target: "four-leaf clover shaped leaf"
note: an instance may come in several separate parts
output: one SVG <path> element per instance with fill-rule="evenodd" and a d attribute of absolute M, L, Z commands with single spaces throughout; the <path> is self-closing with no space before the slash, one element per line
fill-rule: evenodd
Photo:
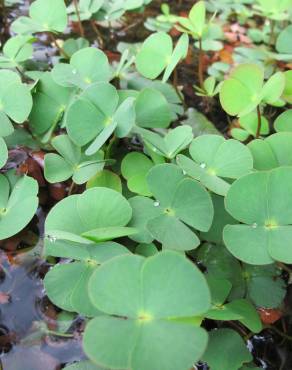
<path fill-rule="evenodd" d="M 282 95 L 285 85 L 285 76 L 282 72 L 278 72 L 271 76 L 269 80 L 264 85 L 264 70 L 256 64 L 241 64 L 234 69 L 230 74 L 229 78 L 224 81 L 220 89 L 220 101 L 223 108 L 228 114 L 241 117 L 250 113 L 261 103 L 273 104 L 277 102 Z"/>
<path fill-rule="evenodd" d="M 76 312 L 86 316 L 93 317 L 100 314 L 96 307 L 92 304 L 88 295 L 87 287 L 90 278 L 99 266 L 111 258 L 131 253 L 126 248 L 119 244 L 114 242 L 108 242 L 96 244 L 93 243 L 87 244 L 68 242 L 64 240 L 59 240 L 49 244 L 46 249 L 47 254 L 58 257 L 74 259 L 74 261 L 70 263 L 56 264 L 46 275 L 44 281 L 46 292 L 51 301 L 59 307 L 70 312 Z"/>
<path fill-rule="evenodd" d="M 137 231 L 132 228 L 126 227 L 132 216 L 132 210 L 128 201 L 118 192 L 114 190 L 102 187 L 90 188 L 80 195 L 73 195 L 64 199 L 51 209 L 46 220 L 45 226 L 45 230 L 47 237 L 47 242 L 55 242 L 59 239 L 83 243 L 88 243 L 88 241 L 101 242 L 128 235 Z"/>
<path fill-rule="evenodd" d="M 66 126 L 69 136 L 74 143 L 80 146 L 83 146 L 90 143 L 85 152 L 86 155 L 94 155 L 114 132 L 119 137 L 125 136 L 131 129 L 135 122 L 136 114 L 135 116 L 134 98 L 129 97 L 119 105 L 119 96 L 115 87 L 108 83 L 104 82 L 100 82 L 90 86 L 69 106 L 66 118 Z"/>
<path fill-rule="evenodd" d="M 165 70 L 162 81 L 166 82 L 181 59 L 184 59 L 187 55 L 189 43 L 187 34 L 182 35 L 178 41 L 174 49 L 173 48 L 173 42 L 171 37 L 166 32 L 159 32 L 153 34 L 146 39 L 136 57 L 136 67 L 139 73 L 150 79 L 155 79 Z"/>
<path fill-rule="evenodd" d="M 11 30 L 16 33 L 25 35 L 40 32 L 64 32 L 67 25 L 67 12 L 64 0 L 36 0 L 30 5 L 29 12 L 29 17 L 23 16 L 19 17 L 13 22 L 11 26 Z"/>
<path fill-rule="evenodd" d="M 20 78 L 17 73 L 13 72 L 9 70 L 1 70 L 0 73 L 0 136 L 7 136 L 13 132 L 13 127 L 9 119 L 9 118 L 17 123 L 23 123 L 27 118 L 31 110 L 32 106 L 32 99 L 30 91 L 28 86 L 22 83 Z"/>
<path fill-rule="evenodd" d="M 193 160 L 183 155 L 178 155 L 177 160 L 178 165 L 190 176 L 201 182 L 202 184 L 215 193 L 221 195 L 226 195 L 230 185 L 224 178 L 235 179 L 240 177 L 251 171 L 253 164 L 252 156 L 248 148 L 234 139 L 226 140 L 221 136 L 217 135 L 203 135 L 194 139 L 189 149 L 190 154 Z"/>
<path fill-rule="evenodd" d="M 292 262 L 292 193 L 292 167 L 280 167 L 272 170 L 249 174 L 235 181 L 228 192 L 226 198 L 225 203 L 227 211 L 236 219 L 242 223 L 238 225 L 229 225 L 225 226 L 223 233 L 224 242 L 231 253 L 240 260 L 250 264 L 264 265 L 279 261 L 287 263 Z"/>
<path fill-rule="evenodd" d="M 254 168 L 259 171 L 264 170 L 269 170 L 277 167 L 284 166 L 292 166 L 292 155 L 291 151 L 292 139 L 292 132 L 281 132 L 269 136 L 269 137 L 264 140 L 259 139 L 251 141 L 248 146 L 253 156 L 254 162 Z"/>
<path fill-rule="evenodd" d="M 52 71 L 52 76 L 56 83 L 65 87 L 77 87 L 84 89 L 90 85 L 97 82 L 109 82 L 111 75 L 111 71 L 107 56 L 99 49 L 92 47 L 86 47 L 74 53 L 70 60 L 70 64 L 60 63 L 55 65 Z"/>
<path fill-rule="evenodd" d="M 187 147 L 191 142 L 193 138 L 192 128 L 186 125 L 184 126 L 180 126 L 170 130 L 164 137 L 154 132 L 140 128 L 136 130 L 141 136 L 147 146 L 151 148 L 155 153 L 168 159 L 173 159 L 176 155 Z"/>
<path fill-rule="evenodd" d="M 199 239 L 192 229 L 193 228 L 202 231 L 208 231 L 211 225 L 213 217 L 213 206 L 211 198 L 205 188 L 196 181 L 185 177 L 182 171 L 179 167 L 173 164 L 161 164 L 152 168 L 148 173 L 147 180 L 150 191 L 156 200 L 139 196 L 129 199 L 133 210 L 133 217 L 130 225 L 140 230 L 138 233 L 130 237 L 139 242 L 148 243 L 155 239 L 159 241 L 164 248 L 179 250 L 188 250 L 195 249 L 200 243 Z"/>
<path fill-rule="evenodd" d="M 88 285 L 89 295 L 94 306 L 105 314 L 91 320 L 86 327 L 83 340 L 85 352 L 93 362 L 107 368 L 142 370 L 178 370 L 190 368 L 202 355 L 207 345 L 207 334 L 204 329 L 199 327 L 203 315 L 210 308 L 210 293 L 204 277 L 197 267 L 181 254 L 173 251 L 164 251 L 146 259 L 137 255 L 130 255 L 113 258 L 98 268 L 91 278 Z"/>
<path fill-rule="evenodd" d="M 45 161 L 44 174 L 47 181 L 51 183 L 66 181 L 71 177 L 76 184 L 82 184 L 86 182 L 98 172 L 103 169 L 105 161 L 103 158 L 103 152 L 98 152 L 91 156 L 87 156 L 82 152 L 81 148 L 73 143 L 67 135 L 60 135 L 51 140 L 52 145 L 59 154 L 51 153 L 45 155 Z"/>
<path fill-rule="evenodd" d="M 3 47 L 3 54 L 0 58 L 0 68 L 12 68 L 17 67 L 23 62 L 27 60 L 32 56 L 33 52 L 33 48 L 32 43 L 34 39 L 31 35 L 25 36 L 20 35 L 13 37 L 8 40 Z"/>

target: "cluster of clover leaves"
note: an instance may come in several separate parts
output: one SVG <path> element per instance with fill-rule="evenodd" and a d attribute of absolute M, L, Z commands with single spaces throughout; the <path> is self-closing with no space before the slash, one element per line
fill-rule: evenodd
<path fill-rule="evenodd" d="M 66 31 L 68 14 L 73 20 L 105 20 L 118 18 L 125 11 L 146 5 L 150 1 L 79 1 L 79 12 L 74 1 L 67 9 L 63 0 L 36 0 L 31 4 L 28 17 L 19 17 L 10 27 L 16 35 L 5 43 L 0 63 L 0 240 L 11 237 L 28 225 L 38 208 L 38 183 L 30 177 L 18 175 L 7 166 L 8 150 L 18 146 L 31 146 L 45 149 L 44 176 L 49 183 L 69 181 L 80 186 L 78 192 L 63 199 L 50 210 L 45 223 L 45 254 L 63 262 L 54 265 L 43 279 L 47 295 L 60 309 L 82 315 L 87 321 L 83 339 L 84 350 L 89 360 L 68 366 L 68 370 L 130 369 L 135 370 L 188 370 L 198 361 L 205 361 L 212 370 L 237 370 L 256 369 L 243 338 L 227 325 L 219 324 L 219 328 L 208 333 L 202 326 L 204 319 L 226 322 L 234 321 L 247 332 L 259 333 L 263 327 L 256 308 L 278 308 L 285 296 L 285 284 L 278 264 L 292 264 L 292 112 L 288 109 L 278 116 L 273 125 L 275 133 L 263 139 L 270 131 L 269 121 L 262 115 L 266 105 L 283 106 L 292 102 L 292 72 L 277 72 L 266 78 L 264 70 L 256 64 L 242 64 L 233 69 L 224 81 L 216 86 L 213 78 L 202 81 L 198 95 L 214 96 L 219 93 L 220 103 L 227 114 L 238 117 L 240 126 L 231 130 L 232 140 L 218 134 L 198 135 L 196 128 L 186 119 L 173 128 L 172 124 L 184 111 L 181 94 L 168 81 L 178 63 L 187 56 L 190 36 L 202 53 L 210 43 L 212 21 L 206 19 L 205 3 L 201 1 L 194 5 L 187 18 L 178 18 L 178 30 L 182 33 L 175 46 L 171 37 L 164 31 L 152 33 L 136 51 L 125 50 L 119 64 L 111 64 L 103 51 L 89 45 L 85 39 L 70 39 L 63 44 L 59 61 L 48 71 L 28 69 L 25 64 L 33 54 L 33 43 L 39 33 L 55 34 Z M 272 19 L 286 11 L 285 7 L 274 13 L 260 0 L 257 9 Z M 139 143 L 139 149 L 128 151 L 125 144 L 132 140 Z M 282 49 L 290 29 L 280 34 L 279 45 Z M 123 144 L 125 149 L 115 157 L 114 147 Z M 199 262 L 205 269 L 203 274 L 194 262 Z"/>

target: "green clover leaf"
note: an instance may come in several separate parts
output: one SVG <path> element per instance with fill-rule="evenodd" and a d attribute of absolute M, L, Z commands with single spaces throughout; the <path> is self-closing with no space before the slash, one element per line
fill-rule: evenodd
<path fill-rule="evenodd" d="M 11 29 L 14 33 L 19 34 L 25 35 L 40 32 L 64 32 L 67 25 L 67 13 L 65 4 L 63 0 L 50 0 L 50 3 L 46 0 L 36 0 L 30 5 L 29 12 L 29 17 L 23 16 L 18 17 L 11 25 Z"/>
<path fill-rule="evenodd" d="M 261 103 L 273 104 L 279 99 L 283 92 L 285 84 L 285 78 L 283 72 L 278 72 L 270 77 L 270 78 L 264 85 L 264 70 L 255 64 L 242 64 L 235 68 L 230 74 L 229 78 L 223 82 L 220 91 L 220 101 L 223 108 L 228 114 L 241 117 L 250 113 Z M 237 94 L 239 90 L 241 94 Z"/>
<path fill-rule="evenodd" d="M 156 200 L 138 196 L 129 200 L 133 209 L 133 218 L 130 224 L 133 227 L 137 228 L 140 232 L 130 237 L 134 240 L 144 243 L 148 243 L 155 239 L 159 241 L 164 248 L 180 250 L 188 250 L 195 249 L 200 243 L 198 238 L 191 228 L 207 232 L 211 225 L 213 217 L 213 207 L 211 198 L 207 191 L 197 182 L 193 180 L 185 178 L 181 170 L 175 164 L 162 164 L 154 166 L 149 172 L 147 178 L 149 189 L 153 196 Z"/>
<path fill-rule="evenodd" d="M 56 64 L 52 71 L 52 76 L 55 82 L 60 85 L 66 87 L 77 87 L 84 89 L 90 85 L 99 82 L 109 82 L 111 75 L 111 71 L 107 56 L 100 50 L 93 47 L 86 47 L 79 50 L 73 54 L 70 60 L 70 64 L 60 63 Z"/>
<path fill-rule="evenodd" d="M 230 185 L 224 178 L 234 179 L 238 178 L 245 174 L 250 172 L 253 166 L 252 156 L 247 147 L 235 140 L 225 140 L 222 136 L 216 135 L 203 135 L 194 139 L 189 149 L 192 160 L 182 154 L 177 157 L 177 164 L 191 177 L 201 182 L 202 184 L 215 193 L 221 195 L 226 195 Z"/>
<path fill-rule="evenodd" d="M 89 243 L 89 240 L 96 242 L 106 241 L 123 236 L 128 235 L 136 231 L 132 228 L 125 227 L 129 222 L 132 216 L 132 210 L 128 201 L 119 193 L 111 189 L 96 187 L 86 190 L 83 194 L 70 196 L 64 199 L 51 209 L 46 220 L 45 227 L 46 234 L 52 238 L 55 243 L 55 238 L 84 243 Z M 63 222 L 66 218 L 66 223 Z"/>
<path fill-rule="evenodd" d="M 183 256 L 175 252 L 164 251 L 146 259 L 140 256 L 131 255 L 114 258 L 104 264 L 94 273 L 89 282 L 89 293 L 92 303 L 105 315 L 96 318 L 89 322 L 86 328 L 83 341 L 85 352 L 93 362 L 102 366 L 113 368 L 130 368 L 134 370 L 173 370 L 186 369 L 199 359 L 206 347 L 207 341 L 207 334 L 199 325 L 201 320 L 198 316 L 204 315 L 210 306 L 210 293 L 206 282 L 201 272 L 189 261 Z"/>
<path fill-rule="evenodd" d="M 275 260 L 284 262 L 291 263 L 292 259 L 292 247 L 291 243 L 292 227 L 292 216 L 290 203 L 292 198 L 292 167 L 280 167 L 272 170 L 249 174 L 235 181 L 228 192 L 226 198 L 226 209 L 233 217 L 243 224 L 237 225 L 229 225 L 225 226 L 223 236 L 226 245 L 230 252 L 240 260 L 250 264 L 264 265 L 273 263 Z"/>
<path fill-rule="evenodd" d="M 105 163 L 102 152 L 98 152 L 91 156 L 85 156 L 80 147 L 74 144 L 67 135 L 60 135 L 52 139 L 52 145 L 59 154 L 51 153 L 45 155 L 44 172 L 45 177 L 48 182 L 53 183 L 65 181 L 72 177 L 72 180 L 77 184 L 82 184 L 86 182 L 98 172 L 102 170 Z"/>
<path fill-rule="evenodd" d="M 5 175 L 0 175 L 0 240 L 8 238 L 16 234 L 24 228 L 32 219 L 38 207 L 38 199 L 37 195 L 38 191 L 38 186 L 37 181 L 32 178 L 25 176 L 17 180 L 13 188 L 12 189 Z"/>

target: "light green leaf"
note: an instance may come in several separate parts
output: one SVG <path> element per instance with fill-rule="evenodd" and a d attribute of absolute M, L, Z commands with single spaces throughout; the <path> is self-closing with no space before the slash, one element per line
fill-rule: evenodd
<path fill-rule="evenodd" d="M 226 209 L 234 218 L 243 223 L 243 225 L 227 225 L 224 229 L 223 237 L 228 250 L 239 259 L 247 263 L 262 265 L 269 264 L 276 260 L 288 263 L 292 260 L 292 246 L 289 240 L 292 233 L 291 222 L 292 224 L 292 214 L 289 202 L 292 192 L 291 182 L 292 178 L 292 167 L 280 167 L 273 170 L 255 173 L 244 176 L 233 183 L 226 197 Z"/>
<path fill-rule="evenodd" d="M 18 34 L 25 34 L 23 35 L 39 32 L 58 32 L 63 33 L 67 25 L 67 15 L 66 8 L 65 4 L 63 0 L 51 0 L 49 3 L 45 0 L 36 0 L 30 5 L 29 12 L 29 17 L 22 16 L 18 18 L 12 23 L 11 30 Z"/>
<path fill-rule="evenodd" d="M 8 152 L 6 144 L 3 138 L 0 137 L 0 169 L 4 166 L 7 161 L 8 157 Z"/>
<path fill-rule="evenodd" d="M 188 368 L 199 359 L 205 349 L 207 338 L 205 331 L 184 319 L 203 314 L 210 307 L 210 295 L 206 281 L 200 271 L 183 256 L 174 252 L 162 252 L 146 259 L 134 255 L 115 258 L 101 266 L 93 275 L 89 283 L 89 292 L 92 302 L 107 315 L 96 318 L 87 325 L 84 337 L 84 346 L 86 354 L 95 362 L 107 367 L 126 368 L 145 370 L 150 368 L 154 370 L 178 370 L 182 368 Z M 155 340 L 159 335 L 160 341 Z M 117 317 L 108 316 L 113 314 Z"/>
<path fill-rule="evenodd" d="M 211 331 L 210 336 L 210 340 L 206 351 L 203 356 L 202 360 L 207 362 L 211 370 L 233 370 L 237 369 L 245 363 L 251 361 L 252 357 L 247 348 L 244 342 L 240 336 L 236 331 L 226 328 L 221 329 L 215 329 Z M 225 355 L 228 351 L 228 356 Z M 217 349 L 220 348 L 220 351 Z"/>
<path fill-rule="evenodd" d="M 110 80 L 111 72 L 107 56 L 100 50 L 93 47 L 87 47 L 77 51 L 72 56 L 70 60 L 70 65 L 61 63 L 55 65 L 52 71 L 52 76 L 56 83 L 65 87 L 72 87 L 76 86 L 82 89 L 84 89 L 90 85 L 99 82 L 107 82 Z M 96 68 L 97 64 L 99 68 Z"/>
<path fill-rule="evenodd" d="M 0 175 L 0 187 L 2 195 L 0 198 L 0 240 L 8 238 L 16 234 L 24 228 L 32 219 L 38 207 L 38 199 L 37 195 L 38 191 L 38 186 L 37 181 L 29 177 L 25 176 L 17 180 L 16 184 L 11 190 L 9 196 L 9 184 L 7 179 L 2 175 Z"/>

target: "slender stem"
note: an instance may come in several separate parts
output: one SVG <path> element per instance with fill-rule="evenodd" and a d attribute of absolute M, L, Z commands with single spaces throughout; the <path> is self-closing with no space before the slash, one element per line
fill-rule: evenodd
<path fill-rule="evenodd" d="M 199 38 L 199 56 L 198 71 L 199 83 L 201 88 L 203 88 L 204 82 L 203 67 L 203 63 L 204 53 L 202 47 L 202 40 L 203 39 Z"/>
<path fill-rule="evenodd" d="M 73 192 L 75 184 L 73 180 L 72 181 L 72 182 L 68 190 L 68 196 L 70 196 Z"/>
<path fill-rule="evenodd" d="M 290 274 L 292 274 L 292 270 L 287 266 L 283 263 L 279 262 L 276 263 L 278 267 L 287 272 Z"/>
<path fill-rule="evenodd" d="M 49 37 L 49 38 L 54 46 L 58 49 L 59 53 L 64 55 L 67 59 L 71 59 L 70 58 L 66 52 L 64 50 L 58 43 L 53 33 L 49 32 L 47 33 Z"/>
<path fill-rule="evenodd" d="M 1 11 L 2 15 L 3 24 L 5 29 L 6 29 L 7 23 L 7 17 L 5 5 L 5 0 L 0 0 Z"/>
<path fill-rule="evenodd" d="M 104 41 L 102 35 L 99 30 L 94 20 L 90 20 L 90 22 L 91 26 L 95 33 L 96 33 L 98 42 L 100 49 L 103 49 L 104 47 Z"/>
<path fill-rule="evenodd" d="M 177 70 L 175 67 L 173 74 L 173 85 L 176 92 L 184 108 L 185 111 L 186 109 L 186 105 L 182 95 L 178 88 L 178 75 Z"/>
<path fill-rule="evenodd" d="M 112 149 L 114 146 L 119 140 L 114 134 L 110 140 L 105 152 L 105 159 L 110 159 L 112 151 Z"/>
<path fill-rule="evenodd" d="M 56 332 L 51 330 L 47 330 L 46 333 L 47 335 L 51 335 L 60 337 L 69 338 L 73 338 L 74 336 L 73 334 L 69 334 Z"/>
<path fill-rule="evenodd" d="M 270 33 L 269 40 L 268 44 L 271 45 L 273 44 L 274 40 L 275 23 L 275 21 L 273 20 L 269 21 L 271 22 L 270 29 L 271 27 Z"/>
<path fill-rule="evenodd" d="M 85 35 L 84 29 L 82 23 L 81 19 L 80 14 L 79 8 L 77 0 L 73 0 L 74 5 L 76 14 L 77 15 L 79 30 L 81 36 L 84 37 Z"/>
<path fill-rule="evenodd" d="M 274 326 L 270 325 L 266 325 L 265 328 L 268 329 L 272 330 L 273 331 L 284 338 L 290 341 L 292 341 L 292 336 L 290 336 L 284 333 L 278 329 Z"/>
<path fill-rule="evenodd" d="M 259 138 L 261 130 L 262 121 L 261 116 L 260 107 L 258 104 L 257 109 L 257 116 L 258 122 L 256 134 L 256 138 Z"/>

